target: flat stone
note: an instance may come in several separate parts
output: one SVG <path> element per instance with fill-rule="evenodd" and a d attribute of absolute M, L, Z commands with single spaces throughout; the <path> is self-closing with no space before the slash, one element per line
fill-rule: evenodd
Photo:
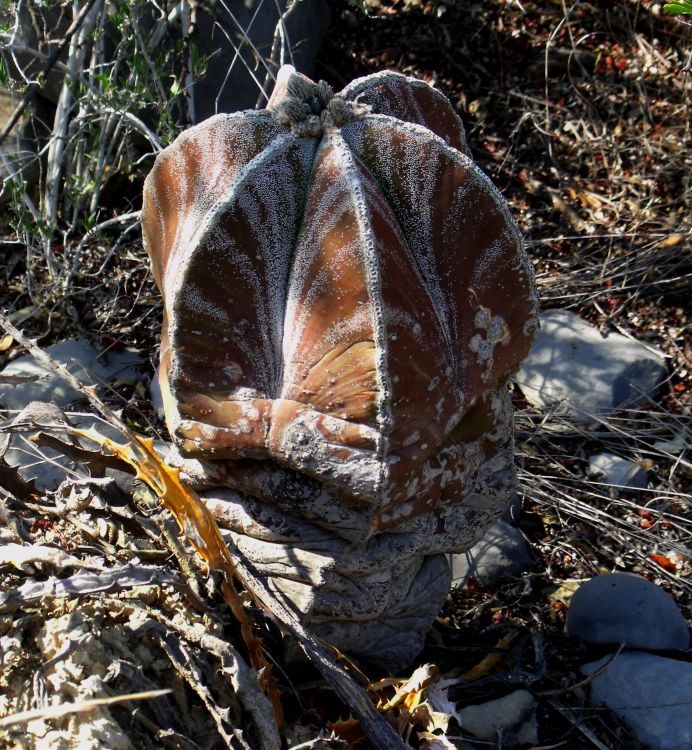
<path fill-rule="evenodd" d="M 645 469 L 636 463 L 608 453 L 604 453 L 590 457 L 588 474 L 595 479 L 618 488 L 634 489 L 644 489 L 647 484 L 647 473 Z"/>
<path fill-rule="evenodd" d="M 0 373 L 0 403 L 6 409 L 19 411 L 32 401 L 51 401 L 62 408 L 84 399 L 83 395 L 58 376 L 51 368 L 38 361 L 31 354 L 14 359 Z M 143 360 L 141 355 L 131 350 L 99 352 L 86 340 L 68 340 L 45 348 L 46 352 L 63 365 L 84 385 L 120 382 L 134 382 L 138 375 L 138 369 Z"/>
<path fill-rule="evenodd" d="M 617 409 L 636 406 L 656 397 L 666 374 L 663 355 L 616 332 L 604 338 L 598 330 L 568 310 L 550 310 L 540 314 L 541 330 L 528 357 L 516 375 L 516 381 L 528 401 L 536 406 L 549 409 L 582 422 L 589 422 L 594 417 L 606 417 Z"/>
<path fill-rule="evenodd" d="M 519 575 L 529 568 L 532 562 L 529 544 L 522 532 L 503 521 L 497 521 L 488 531 L 482 540 L 466 552 L 451 554 L 452 587 L 462 587 L 472 578 L 484 587 L 497 585 L 503 578 Z"/>
<path fill-rule="evenodd" d="M 692 746 L 692 664 L 651 654 L 636 652 L 624 652 L 619 654 L 605 671 L 591 682 L 590 700 L 593 705 L 605 705 L 617 714 L 642 743 L 652 750 L 690 750 Z M 581 671 L 586 675 L 591 675 L 604 666 L 610 657 L 605 657 L 599 661 L 585 665 Z"/>
<path fill-rule="evenodd" d="M 566 620 L 566 632 L 588 643 L 598 644 L 623 643 L 629 647 L 666 650 L 672 649 L 685 650 L 690 646 L 690 635 L 684 618 L 674 601 L 664 590 L 640 576 L 628 573 L 614 573 L 595 577 L 581 586 L 572 597 Z"/>
<path fill-rule="evenodd" d="M 459 710 L 461 716 L 463 731 L 468 732 L 480 739 L 496 742 L 501 738 L 501 746 L 510 748 L 519 745 L 535 745 L 538 741 L 537 728 L 535 711 L 537 702 L 530 692 L 525 690 L 518 690 L 502 698 L 481 704 L 468 706 Z"/>

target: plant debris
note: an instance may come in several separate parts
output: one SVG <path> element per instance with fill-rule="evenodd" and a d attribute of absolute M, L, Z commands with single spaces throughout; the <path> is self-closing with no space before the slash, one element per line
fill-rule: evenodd
<path fill-rule="evenodd" d="M 428 0 L 333 2 L 332 29 L 318 62 L 318 74 L 338 90 L 348 80 L 386 67 L 425 79 L 451 98 L 464 122 L 474 159 L 501 189 L 521 227 L 536 269 L 543 309 L 570 308 L 605 334 L 616 331 L 664 352 L 668 375 L 659 398 L 586 426 L 528 404 L 515 389 L 515 434 L 522 509 L 518 524 L 532 543 L 535 564 L 522 576 L 484 589 L 475 581 L 450 595 L 410 675 L 383 675 L 345 658 L 300 630 L 279 603 L 267 608 L 272 592 L 234 557 L 229 564 L 221 541 L 205 568 L 178 531 L 202 544 L 187 519 L 203 506 L 177 506 L 178 479 L 153 449 L 165 435 L 150 398 L 150 376 L 106 391 L 107 421 L 121 426 L 117 438 L 70 427 L 70 419 L 45 410 L 35 438 L 37 414 L 4 414 L 3 434 L 26 427 L 24 449 L 36 457 L 55 448 L 81 468 L 54 492 L 41 492 L 6 463 L 0 440 L 0 744 L 30 749 L 79 747 L 138 748 L 367 748 L 373 711 L 389 728 L 373 747 L 450 748 L 477 741 L 463 725 L 462 710 L 527 690 L 533 696 L 540 748 L 636 750 L 639 741 L 609 710 L 590 708 L 580 666 L 609 652 L 566 637 L 563 627 L 571 596 L 581 583 L 602 572 L 636 572 L 664 588 L 689 617 L 691 600 L 692 466 L 689 455 L 692 404 L 689 285 L 692 274 L 692 144 L 690 120 L 692 29 L 683 16 L 671 17 L 650 0 L 619 4 Z M 87 333 L 102 347 L 132 347 L 150 355 L 152 373 L 162 310 L 138 234 L 138 198 L 144 173 L 160 143 L 130 120 L 144 152 L 125 168 L 124 146 L 112 163 L 85 160 L 78 173 L 100 181 L 93 201 L 78 184 L 60 198 L 53 190 L 49 207 L 57 229 L 47 244 L 35 193 L 22 191 L 0 222 L 6 263 L 0 274 L 0 308 L 41 347 Z M 633 461 L 647 472 L 647 487 L 634 492 L 593 480 L 588 459 L 604 451 Z M 232 610 L 227 605 L 229 579 L 209 570 L 230 565 L 261 594 L 254 600 L 239 588 Z M 8 331 L 0 337 L 0 367 L 26 352 L 23 342 Z M 269 664 L 284 718 L 282 727 L 264 693 Z M 170 101 L 163 109 L 168 141 L 176 128 Z M 97 155 L 100 134 L 91 129 L 84 147 Z M 101 103 L 89 99 L 89 120 L 98 121 Z M 117 127 L 117 109 L 111 108 L 108 127 Z M 83 224 L 67 227 L 74 214 Z"/>

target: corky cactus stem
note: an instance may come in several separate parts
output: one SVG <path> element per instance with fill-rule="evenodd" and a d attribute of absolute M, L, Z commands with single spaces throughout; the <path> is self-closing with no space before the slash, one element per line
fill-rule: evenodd
<path fill-rule="evenodd" d="M 336 96 L 325 82 L 314 83 L 287 66 L 281 70 L 267 109 L 216 116 L 184 133 L 159 156 L 145 186 L 143 218 L 144 239 L 165 304 L 160 373 L 167 423 L 189 477 L 211 489 L 207 503 L 226 524 L 235 543 L 297 607 L 316 631 L 347 650 L 397 667 L 414 656 L 448 589 L 449 573 L 443 552 L 467 550 L 503 510 L 514 489 L 510 405 L 506 383 L 529 350 L 536 328 L 536 298 L 531 267 L 504 199 L 468 156 L 463 127 L 446 98 L 425 83 L 387 71 L 354 81 Z"/>

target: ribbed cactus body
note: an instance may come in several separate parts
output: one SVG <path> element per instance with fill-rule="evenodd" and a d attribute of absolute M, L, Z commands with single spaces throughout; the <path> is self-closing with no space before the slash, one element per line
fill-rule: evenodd
<path fill-rule="evenodd" d="M 338 95 L 284 67 L 267 110 L 216 116 L 184 133 L 158 159 L 144 187 L 143 234 L 165 305 L 160 374 L 168 428 L 196 482 L 233 490 L 209 499 L 239 546 L 301 610 L 317 631 L 355 653 L 374 656 L 394 667 L 414 654 L 449 585 L 444 552 L 468 548 L 503 509 L 514 488 L 510 406 L 505 382 L 528 352 L 536 326 L 536 299 L 531 268 L 503 198 L 468 156 L 462 125 L 444 96 L 425 83 L 389 72 L 356 80 Z"/>

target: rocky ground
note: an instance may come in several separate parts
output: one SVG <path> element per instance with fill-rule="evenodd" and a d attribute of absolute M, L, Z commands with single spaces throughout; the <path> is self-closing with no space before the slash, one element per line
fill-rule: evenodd
<path fill-rule="evenodd" d="M 655 3 L 561 3 L 374 0 L 333 6 L 330 31 L 318 59 L 318 73 L 337 88 L 357 76 L 387 67 L 428 80 L 450 97 L 465 124 L 472 155 L 509 200 L 535 265 L 542 302 L 542 332 L 514 387 L 520 492 L 506 515 L 474 550 L 453 560 L 455 587 L 420 656 L 415 685 L 391 681 L 365 666 L 358 677 L 374 699 L 401 691 L 406 700 L 385 712 L 414 748 L 690 748 L 690 635 L 690 358 L 688 289 L 692 270 L 692 144 L 689 115 L 692 31 L 685 21 L 666 16 Z M 35 748 L 159 748 L 271 747 L 276 740 L 262 732 L 263 716 L 240 679 L 241 636 L 219 593 L 178 536 L 175 523 L 143 486 L 109 467 L 111 481 L 83 481 L 85 456 L 43 438 L 31 442 L 37 423 L 64 419 L 61 413 L 16 415 L 31 401 L 52 399 L 82 428 L 94 424 L 93 408 L 9 336 L 0 337 L 0 401 L 6 428 L 0 438 L 0 718 L 0 746 Z M 79 273 L 65 296 L 55 293 L 8 205 L 4 218 L 0 303 L 13 321 L 88 384 L 95 383 L 129 429 L 164 441 L 166 436 L 149 394 L 162 308 L 136 231 L 104 233 L 84 243 Z M 276 667 L 286 718 L 282 741 L 296 748 L 366 746 L 338 699 L 270 620 L 251 610 Z M 103 192 L 113 214 L 136 210 L 144 167 Z M 106 703 L 115 696 L 171 688 L 167 696 Z M 46 703 L 78 702 L 80 711 L 49 718 Z M 37 714 L 12 725 L 11 715 L 31 709 Z M 68 238 L 53 251 L 67 253 L 80 239 Z"/>

